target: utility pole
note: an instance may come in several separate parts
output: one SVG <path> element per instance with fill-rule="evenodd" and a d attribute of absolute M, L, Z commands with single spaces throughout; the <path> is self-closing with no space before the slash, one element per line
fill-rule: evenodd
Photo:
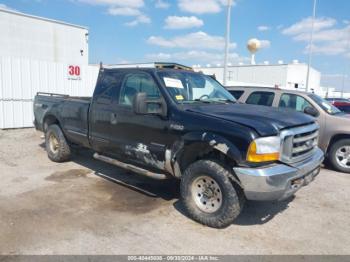
<path fill-rule="evenodd" d="M 225 52 L 224 64 L 223 83 L 225 87 L 227 84 L 228 65 L 229 54 L 230 36 L 230 30 L 231 18 L 231 14 L 232 0 L 227 0 L 227 16 L 226 33 Z"/>
<path fill-rule="evenodd" d="M 313 5 L 313 9 L 312 24 L 310 40 L 309 47 L 308 67 L 307 70 L 306 87 L 306 92 L 310 91 L 309 90 L 309 86 L 310 70 L 312 58 L 312 47 L 313 43 L 314 27 L 315 20 L 316 16 L 316 12 L 317 0 L 314 0 Z"/>

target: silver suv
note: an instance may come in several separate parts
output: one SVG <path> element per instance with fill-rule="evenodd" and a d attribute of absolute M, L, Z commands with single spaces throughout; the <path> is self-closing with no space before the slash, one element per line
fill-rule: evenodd
<path fill-rule="evenodd" d="M 248 104 L 277 107 L 283 110 L 292 110 L 302 112 L 314 116 L 320 126 L 319 133 L 319 140 L 318 145 L 324 152 L 326 156 L 326 164 L 329 164 L 338 171 L 350 173 L 350 115 L 342 112 L 326 100 L 314 94 L 299 91 L 260 87 L 227 87 L 228 91 L 240 102 Z"/>

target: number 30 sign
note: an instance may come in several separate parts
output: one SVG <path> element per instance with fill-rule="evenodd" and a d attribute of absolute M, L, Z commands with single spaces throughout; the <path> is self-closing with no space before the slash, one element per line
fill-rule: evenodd
<path fill-rule="evenodd" d="M 71 65 L 69 66 L 68 67 L 68 80 L 81 80 L 81 70 L 80 66 L 75 66 Z"/>

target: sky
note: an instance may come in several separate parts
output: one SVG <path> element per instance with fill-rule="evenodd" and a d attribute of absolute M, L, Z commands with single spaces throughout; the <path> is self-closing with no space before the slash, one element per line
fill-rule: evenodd
<path fill-rule="evenodd" d="M 0 0 L 0 7 L 12 9 L 22 12 L 85 26 L 89 28 L 89 63 L 127 63 L 153 61 L 171 61 L 191 65 L 223 65 L 224 44 L 226 25 L 226 0 Z M 231 23 L 231 37 L 229 62 L 233 64 L 249 63 L 249 53 L 245 45 L 250 38 L 261 39 L 262 46 L 256 56 L 257 64 L 268 60 L 271 65 L 281 60 L 287 63 L 295 59 L 307 63 L 311 28 L 313 0 L 233 0 Z M 312 66 L 323 74 L 322 85 L 335 85 L 339 89 L 345 74 L 346 89 L 350 91 L 350 0 L 318 0 L 314 37 Z"/>

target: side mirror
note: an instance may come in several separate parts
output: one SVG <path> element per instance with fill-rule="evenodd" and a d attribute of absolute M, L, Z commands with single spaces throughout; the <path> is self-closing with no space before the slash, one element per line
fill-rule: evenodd
<path fill-rule="evenodd" d="M 320 114 L 319 113 L 314 107 L 309 106 L 304 109 L 304 113 L 310 115 L 314 117 L 316 117 Z"/>
<path fill-rule="evenodd" d="M 165 101 L 161 98 L 162 99 L 152 100 L 148 100 L 147 95 L 146 93 L 142 92 L 141 93 L 137 93 L 134 98 L 133 105 L 134 112 L 137 114 L 144 115 L 150 114 L 163 116 L 163 117 L 167 116 L 167 106 Z"/>

